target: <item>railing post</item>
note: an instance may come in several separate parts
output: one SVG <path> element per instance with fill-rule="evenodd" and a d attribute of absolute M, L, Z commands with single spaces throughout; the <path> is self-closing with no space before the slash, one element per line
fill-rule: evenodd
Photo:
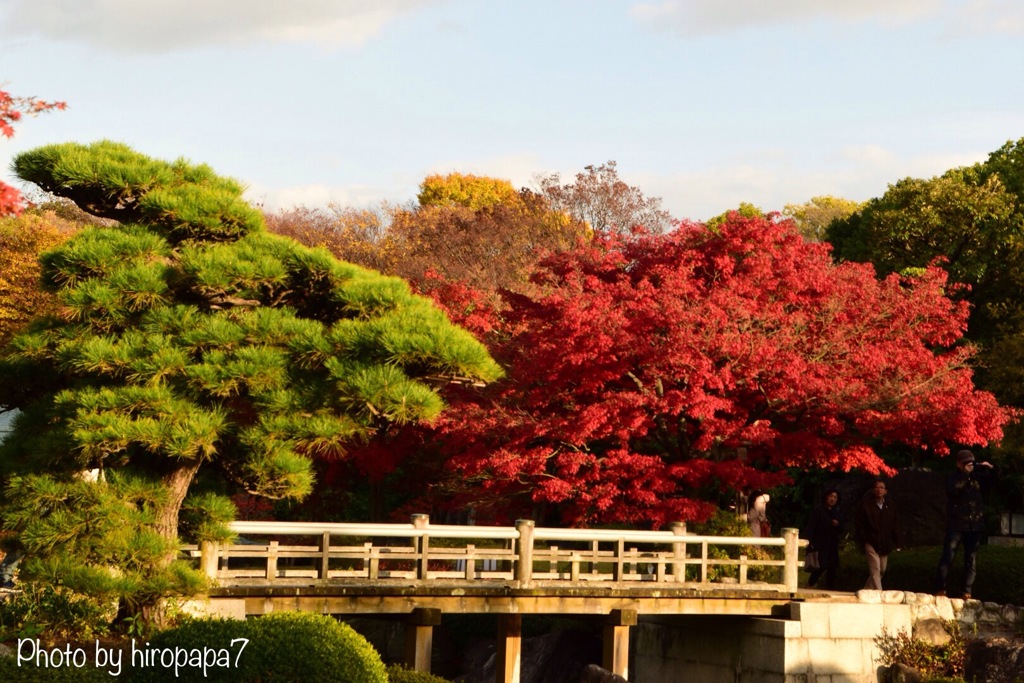
<path fill-rule="evenodd" d="M 674 561 L 672 571 L 673 581 L 679 583 L 685 581 L 685 543 L 678 542 L 673 544 L 673 557 Z M 674 535 L 681 536 L 685 536 L 687 532 L 685 522 L 671 522 L 670 529 Z"/>
<path fill-rule="evenodd" d="M 202 541 L 200 544 L 200 569 L 209 579 L 217 579 L 218 561 L 218 543 L 211 541 Z"/>
<path fill-rule="evenodd" d="M 784 554 L 784 567 L 783 582 L 787 591 L 793 593 L 797 592 L 798 586 L 798 565 L 799 531 L 795 528 L 783 528 L 783 538 L 785 539 Z"/>
<path fill-rule="evenodd" d="M 474 580 L 476 575 L 476 549 L 475 544 L 467 544 L 466 551 L 466 558 L 464 562 L 464 580 L 469 581 Z"/>
<path fill-rule="evenodd" d="M 528 586 L 532 580 L 535 521 L 526 519 L 516 520 L 515 526 L 519 534 L 518 555 L 516 569 L 516 577 L 522 587 Z"/>
<path fill-rule="evenodd" d="M 417 578 L 420 580 L 426 580 L 428 576 L 429 536 L 425 533 L 418 540 L 414 538 L 414 546 L 419 557 L 417 565 Z M 422 513 L 416 513 L 411 515 L 411 523 L 414 528 L 425 530 L 429 525 L 429 515 Z"/>
<path fill-rule="evenodd" d="M 364 544 L 365 552 L 369 555 L 368 572 L 368 578 L 372 580 L 377 580 L 379 577 L 379 571 L 380 557 L 379 548 L 373 546 L 371 542 L 366 542 Z"/>
<path fill-rule="evenodd" d="M 329 577 L 330 540 L 330 532 L 325 531 L 322 535 L 321 542 L 321 552 L 320 565 L 318 571 L 318 578 L 323 579 L 328 579 Z"/>
<path fill-rule="evenodd" d="M 272 581 L 277 578 L 278 562 L 278 541 L 271 541 L 268 545 L 268 553 L 265 577 L 267 581 Z"/>

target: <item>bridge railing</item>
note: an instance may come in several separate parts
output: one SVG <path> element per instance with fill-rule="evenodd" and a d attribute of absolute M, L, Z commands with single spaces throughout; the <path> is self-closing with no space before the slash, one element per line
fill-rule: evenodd
<path fill-rule="evenodd" d="M 223 583 L 289 583 L 301 579 L 371 581 L 399 580 L 462 582 L 499 581 L 522 586 L 592 582 L 611 583 L 626 586 L 647 582 L 703 587 L 742 587 L 796 592 L 801 542 L 796 529 L 784 529 L 781 537 L 766 538 L 689 535 L 682 523 L 673 524 L 669 531 L 645 531 L 535 527 L 531 520 L 519 520 L 514 527 L 500 527 L 429 524 L 428 515 L 413 515 L 410 524 L 313 523 L 299 522 L 234 522 L 230 526 L 240 539 L 229 546 L 210 543 L 187 547 L 208 576 Z M 778 580 L 753 580 L 752 573 L 763 579 L 766 572 Z"/>

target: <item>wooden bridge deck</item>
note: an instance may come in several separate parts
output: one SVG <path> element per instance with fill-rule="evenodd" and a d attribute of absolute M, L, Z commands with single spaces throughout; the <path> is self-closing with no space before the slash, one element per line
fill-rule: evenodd
<path fill-rule="evenodd" d="M 686 532 L 685 524 L 674 524 L 669 531 L 649 531 L 537 528 L 531 520 L 521 520 L 513 527 L 430 525 L 427 515 L 413 515 L 410 524 L 358 524 L 238 522 L 231 525 L 241 539 L 229 545 L 204 544 L 186 549 L 213 582 L 208 598 L 214 611 L 239 617 L 294 610 L 340 615 L 402 615 L 406 622 L 406 663 L 418 670 L 429 671 L 433 627 L 441 623 L 442 614 L 489 613 L 498 615 L 496 682 L 519 683 L 522 615 L 552 614 L 601 617 L 604 622 L 604 667 L 628 679 L 629 630 L 641 615 L 726 615 L 771 616 L 792 601 L 808 597 L 798 593 L 799 550 L 802 544 L 795 529 L 784 529 L 780 538 L 698 536 Z"/>
<path fill-rule="evenodd" d="M 426 515 L 414 515 L 410 524 L 347 524 L 260 522 L 236 522 L 232 527 L 245 541 L 223 546 L 207 544 L 189 549 L 216 585 L 209 593 L 210 599 L 244 601 L 246 614 L 259 614 L 285 608 L 337 614 L 406 614 L 415 609 L 434 609 L 449 613 L 560 614 L 607 614 L 618 609 L 643 614 L 729 614 L 768 615 L 779 605 L 792 600 L 796 592 L 800 542 L 793 528 L 774 538 L 696 536 L 686 533 L 684 525 L 674 525 L 670 531 L 650 531 L 536 528 L 531 521 L 519 521 L 515 527 L 431 525 Z M 750 576 L 760 573 L 774 580 L 753 580 Z"/>

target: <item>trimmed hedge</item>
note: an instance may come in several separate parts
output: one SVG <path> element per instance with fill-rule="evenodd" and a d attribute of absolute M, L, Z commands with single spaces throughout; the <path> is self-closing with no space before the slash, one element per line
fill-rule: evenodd
<path fill-rule="evenodd" d="M 389 683 L 451 683 L 449 680 L 426 672 L 421 672 L 406 668 L 400 665 L 389 665 L 387 668 Z"/>
<path fill-rule="evenodd" d="M 114 680 L 104 669 L 98 669 L 90 662 L 81 668 L 66 666 L 55 668 L 38 667 L 24 663 L 19 667 L 16 655 L 10 656 L 0 656 L 0 681 L 8 681 L 22 683 L 95 683 Z"/>
<path fill-rule="evenodd" d="M 159 633 L 144 647 L 149 650 L 169 648 L 177 653 L 189 652 L 194 659 L 176 670 L 159 664 L 129 669 L 130 681 L 158 683 L 172 679 L 185 682 L 211 682 L 314 681 L 326 683 L 388 683 L 385 667 L 379 655 L 364 638 L 347 625 L 327 616 L 298 612 L 281 612 L 247 620 L 200 619 L 190 620 L 178 627 Z M 204 668 L 201 663 L 204 657 L 216 664 Z M 240 638 L 249 639 L 243 650 L 241 643 L 231 641 Z"/>
<path fill-rule="evenodd" d="M 973 598 L 1003 604 L 1024 605 L 1024 583 L 1021 579 L 1021 568 L 1024 564 L 1024 547 L 1006 547 L 984 544 L 979 549 L 977 560 L 977 577 L 972 590 Z M 942 548 L 938 546 L 927 546 L 906 549 L 890 554 L 887 571 L 882 580 L 885 589 L 932 593 Z M 850 543 L 843 551 L 837 581 L 839 590 L 855 591 L 863 588 L 867 575 L 866 560 Z M 946 588 L 952 597 L 958 597 L 962 588 L 963 551 L 961 547 L 953 561 Z M 801 571 L 801 580 L 805 585 L 808 574 Z"/>

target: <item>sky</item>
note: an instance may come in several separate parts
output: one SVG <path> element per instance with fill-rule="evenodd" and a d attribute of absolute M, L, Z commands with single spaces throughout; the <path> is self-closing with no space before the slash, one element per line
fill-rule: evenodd
<path fill-rule="evenodd" d="M 703 220 L 748 201 L 769 212 L 822 195 L 869 200 L 903 177 L 930 177 L 981 160 L 1008 141 L 1024 138 L 1024 3 L 1019 0 L 47 0 L 0 0 L 0 87 L 15 95 L 67 101 L 68 109 L 25 120 L 11 140 L 0 139 L 0 178 L 13 183 L 9 162 L 20 151 L 55 142 L 117 139 L 152 157 L 201 161 L 247 185 L 247 198 L 271 210 L 330 204 L 361 207 L 412 200 L 426 175 L 456 171 L 508 179 L 518 187 L 536 187 L 535 177 L 559 172 L 566 182 L 587 166 L 616 160 L 620 176 L 680 218 Z"/>

